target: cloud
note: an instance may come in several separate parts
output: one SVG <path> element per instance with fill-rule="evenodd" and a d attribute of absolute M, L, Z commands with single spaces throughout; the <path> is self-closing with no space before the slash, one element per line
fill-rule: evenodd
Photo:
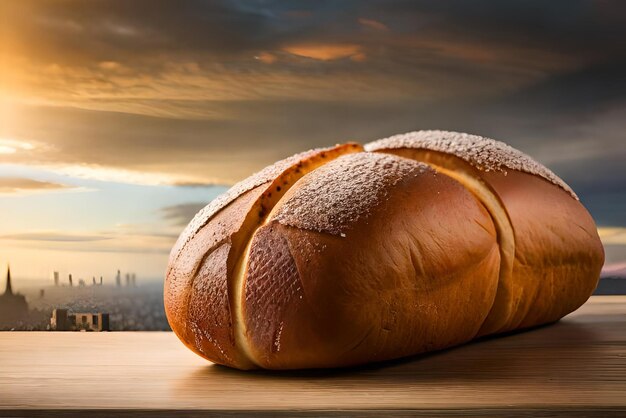
<path fill-rule="evenodd" d="M 72 234 L 57 232 L 47 232 L 43 231 L 41 232 L 31 232 L 15 234 L 1 235 L 0 239 L 8 240 L 27 241 L 40 241 L 63 242 L 91 242 L 111 239 L 111 236 L 99 235 L 77 234 Z"/>
<path fill-rule="evenodd" d="M 219 184 L 215 182 L 204 182 L 200 181 L 196 182 L 184 181 L 177 181 L 179 182 L 175 182 L 171 185 L 186 188 L 204 188 L 212 186 L 221 186 L 225 187 L 227 186 L 223 184 Z"/>
<path fill-rule="evenodd" d="M 279 2 L 244 4 L 240 2 L 190 2 L 183 8 L 163 2 L 137 1 L 85 2 L 71 1 L 60 4 L 27 1 L 10 3 L 3 9 L 7 17 L 2 34 L 7 41 L 4 63 L 6 96 L 30 103 L 58 105 L 168 117 L 219 119 L 237 117 L 201 102 L 225 100 L 330 100 L 340 97 L 352 97 L 356 100 L 393 100 L 410 95 L 432 98 L 478 94 L 492 94 L 530 84 L 555 71 L 570 70 L 590 62 L 610 59 L 618 55 L 619 25 L 601 16 L 597 6 L 588 2 L 561 10 L 552 6 L 495 5 L 481 2 L 471 8 L 459 1 L 447 6 L 421 2 L 353 2 L 285 5 Z M 362 31 L 364 27 L 390 30 Z M 377 20 L 360 16 L 377 16 Z"/>
<path fill-rule="evenodd" d="M 4 126 L 14 138 L 46 138 L 50 147 L 44 151 L 34 150 L 0 158 L 8 162 L 91 166 L 168 177 L 175 183 L 232 183 L 276 160 L 305 149 L 350 140 L 366 141 L 396 133 L 420 129 L 437 128 L 472 132 L 501 139 L 527 152 L 556 170 L 585 199 L 587 193 L 620 181 L 626 175 L 620 162 L 624 159 L 623 133 L 626 128 L 621 96 L 626 90 L 619 80 L 619 65 L 587 68 L 553 76 L 526 88 L 489 97 L 457 97 L 433 99 L 417 93 L 377 100 L 359 99 L 349 93 L 351 87 L 337 86 L 338 97 L 333 100 L 281 99 L 190 101 L 189 106 L 222 112 L 230 117 L 216 120 L 175 119 L 47 106 L 13 106 L 16 115 Z M 380 82 L 385 88 L 409 91 L 418 87 L 399 80 L 381 78 Z M 430 89 L 446 83 L 442 80 Z"/>
<path fill-rule="evenodd" d="M 605 264 L 609 265 L 623 262 L 626 258 L 626 245 L 614 245 L 608 244 L 604 246 L 605 252 Z"/>
<path fill-rule="evenodd" d="M 620 38 L 624 28 L 618 29 L 624 22 L 623 13 L 616 13 L 621 7 L 619 0 L 598 2 L 592 1 L 579 1 L 572 3 L 565 0 L 557 0 L 547 4 L 539 0 L 511 3 L 480 0 L 469 3 L 462 0 L 455 0 L 444 2 L 434 2 L 426 0 L 386 2 L 383 13 L 418 24 L 417 31 L 432 30 L 442 32 L 448 35 L 473 40 L 481 39 L 488 43 L 493 41 L 513 47 L 521 46 L 559 51 L 569 54 L 587 57 L 608 58 L 614 55 L 621 55 Z M 376 3 L 369 3 L 372 9 L 380 5 Z"/>
<path fill-rule="evenodd" d="M 62 184 L 25 178 L 13 177 L 0 177 L 0 194 L 18 194 L 38 192 L 43 192 L 56 191 L 70 189 L 74 189 L 73 187 Z"/>
<path fill-rule="evenodd" d="M 330 61 L 344 58 L 363 57 L 364 55 L 359 45 L 351 44 L 300 44 L 283 47 L 283 50 L 291 54 L 312 59 L 324 61 Z"/>
<path fill-rule="evenodd" d="M 177 204 L 179 205 L 168 206 L 161 209 L 161 213 L 164 219 L 173 222 L 177 226 L 183 226 L 187 225 L 196 214 L 198 212 L 205 207 L 207 203 L 200 203 L 192 202 L 194 203 Z"/>
<path fill-rule="evenodd" d="M 602 241 L 605 245 L 626 245 L 626 227 L 601 227 L 597 229 Z"/>
<path fill-rule="evenodd" d="M 49 167 L 59 174 L 65 175 L 77 178 L 92 179 L 102 181 L 120 183 L 142 185 L 197 185 L 204 184 L 205 186 L 212 183 L 200 182 L 192 176 L 176 175 L 165 173 L 154 172 L 150 173 L 137 170 L 129 170 L 121 168 L 104 167 L 96 164 L 77 164 L 75 165 L 60 165 Z"/>
<path fill-rule="evenodd" d="M 19 141 L 12 139 L 0 138 L 0 154 L 13 154 L 24 151 L 32 150 L 34 147 L 32 144 L 24 141 Z"/>
<path fill-rule="evenodd" d="M 277 59 L 276 55 L 272 54 L 268 52 L 260 52 L 259 54 L 255 55 L 255 57 L 254 58 L 266 64 L 270 64 L 274 63 Z"/>
<path fill-rule="evenodd" d="M 116 230 L 94 233 L 72 233 L 56 231 L 37 231 L 12 234 L 0 235 L 0 243 L 3 243 L 13 249 L 19 248 L 26 249 L 39 249 L 49 251 L 78 252 L 105 253 L 125 253 L 148 254 L 154 253 L 167 254 L 176 240 L 177 235 L 164 233 L 134 232 L 130 233 Z"/>
<path fill-rule="evenodd" d="M 244 11 L 226 2 L 211 2 L 191 1 L 184 7 L 163 2 L 141 1 L 134 2 L 112 1 L 107 4 L 86 4 L 80 1 L 71 1 L 60 4 L 28 0 L 2 8 L 10 24 L 4 29 L 5 33 L 22 36 L 12 39 L 22 47 L 31 46 L 39 34 L 48 33 L 47 37 L 39 39 L 42 44 L 40 59 L 61 54 L 78 63 L 98 57 L 100 61 L 114 60 L 119 61 L 130 58 L 132 51 L 143 50 L 151 54 L 166 52 L 176 52 L 182 45 L 186 51 L 209 51 L 226 54 L 252 48 L 277 30 L 269 24 L 269 18 L 259 11 Z"/>
<path fill-rule="evenodd" d="M 362 18 L 358 18 L 358 22 L 362 25 L 368 28 L 376 30 L 385 31 L 389 30 L 389 28 L 384 24 L 376 20 L 372 19 Z"/>
<path fill-rule="evenodd" d="M 626 129 L 624 23 L 619 2 L 499 2 L 361 1 L 331 2 L 187 2 L 185 8 L 165 2 L 26 2 L 9 2 L 0 35 L 7 40 L 2 69 L 6 82 L 0 89 L 9 102 L 0 137 L 35 145 L 31 150 L 0 142 L 0 162 L 53 166 L 60 170 L 82 168 L 83 175 L 154 184 L 232 183 L 284 156 L 309 148 L 350 140 L 366 141 L 400 132 L 432 128 L 468 131 L 505 140 L 547 164 L 572 185 L 601 227 L 626 225 L 626 202 L 623 133 Z"/>

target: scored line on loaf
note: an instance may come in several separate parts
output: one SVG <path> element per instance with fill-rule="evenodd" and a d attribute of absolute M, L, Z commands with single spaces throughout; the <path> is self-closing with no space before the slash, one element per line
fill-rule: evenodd
<path fill-rule="evenodd" d="M 247 361 L 252 363 L 246 367 L 257 366 L 250 349 L 246 333 L 242 309 L 246 272 L 252 239 L 257 230 L 264 224 L 274 206 L 278 204 L 287 191 L 297 183 L 303 176 L 312 171 L 343 155 L 356 152 L 362 152 L 363 148 L 359 144 L 349 143 L 329 148 L 315 151 L 307 154 L 305 158 L 293 162 L 291 166 L 286 167 L 282 172 L 277 174 L 273 180 L 253 205 L 251 209 L 247 214 L 241 229 L 232 236 L 232 247 L 229 257 L 229 265 L 234 265 L 229 288 L 233 316 L 232 320 L 236 345 L 240 348 Z"/>
<path fill-rule="evenodd" d="M 362 152 L 362 146 L 353 143 L 308 151 L 282 160 L 237 184 L 198 213 L 182 233 L 171 253 L 167 271 L 164 292 L 164 301 L 169 323 L 178 337 L 197 354 L 220 364 L 236 364 L 238 368 L 251 368 L 255 365 L 247 359 L 235 340 L 239 302 L 235 300 L 235 293 L 242 294 L 233 281 L 242 285 L 242 280 L 233 280 L 240 256 L 262 219 L 264 214 L 269 212 L 278 199 L 302 176 L 315 165 L 322 165 L 346 153 Z M 207 305 L 207 309 L 202 310 L 202 304 Z M 277 179 L 282 180 L 280 184 L 275 183 Z M 218 254 L 220 248 L 226 250 Z M 220 316 L 220 309 L 225 315 Z"/>
<path fill-rule="evenodd" d="M 338 146 L 333 147 L 318 148 L 299 153 L 286 158 L 266 167 L 247 178 L 237 183 L 224 193 L 220 195 L 197 213 L 184 230 L 177 241 L 172 250 L 170 256 L 171 261 L 175 259 L 186 244 L 194 237 L 196 233 L 210 221 L 217 213 L 243 194 L 263 184 L 274 180 L 291 167 L 300 163 L 312 157 L 337 148 Z M 360 145 L 349 143 L 349 147 L 357 146 L 361 149 Z"/>
<path fill-rule="evenodd" d="M 516 247 L 513 223 L 504 204 L 499 195 L 483 177 L 491 172 L 507 175 L 507 170 L 512 172 L 519 171 L 537 176 L 561 188 L 577 201 L 577 197 L 565 183 L 548 169 L 525 154 L 501 142 L 480 136 L 444 131 L 420 131 L 395 136 L 375 141 L 365 146 L 368 151 L 388 153 L 405 157 L 428 164 L 441 173 L 455 179 L 475 195 L 488 210 L 497 230 L 501 261 L 497 294 L 488 316 L 480 330 L 478 336 L 512 330 L 519 324 L 520 320 L 517 310 L 522 295 L 516 288 L 516 279 L 514 273 L 514 266 L 516 262 Z"/>
<path fill-rule="evenodd" d="M 477 335 L 484 335 L 500 331 L 507 323 L 513 313 L 514 305 L 503 303 L 511 297 L 510 283 L 513 273 L 513 267 L 515 255 L 515 238 L 511 222 L 502 202 L 490 187 L 472 174 L 472 167 L 455 164 L 456 156 L 451 158 L 443 154 L 416 149 L 405 148 L 389 149 L 380 148 L 377 152 L 393 154 L 427 164 L 440 173 L 457 181 L 477 198 L 487 210 L 496 228 L 497 237 L 500 255 L 500 267 L 497 293 L 490 311 Z"/>

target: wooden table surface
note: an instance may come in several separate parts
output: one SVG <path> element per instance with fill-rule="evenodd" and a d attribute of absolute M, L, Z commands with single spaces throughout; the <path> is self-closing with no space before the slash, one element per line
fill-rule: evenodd
<path fill-rule="evenodd" d="M 129 332 L 107 333 L 0 332 L 0 415 L 47 416 L 52 412 L 72 416 L 102 416 L 113 413 L 130 416 L 175 415 L 174 410 L 185 410 L 192 415 L 235 415 L 252 412 L 256 415 L 377 415 L 381 414 L 442 416 L 469 415 L 626 416 L 626 296 L 595 296 L 576 312 L 556 324 L 517 334 L 483 340 L 443 352 L 401 361 L 349 370 L 311 371 L 285 373 L 241 372 L 210 364 L 186 349 L 172 333 Z"/>

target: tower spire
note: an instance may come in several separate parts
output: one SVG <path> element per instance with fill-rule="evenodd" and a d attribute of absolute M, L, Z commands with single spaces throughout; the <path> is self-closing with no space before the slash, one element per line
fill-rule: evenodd
<path fill-rule="evenodd" d="M 5 295 L 11 295 L 13 294 L 12 289 L 11 281 L 10 266 L 7 266 L 7 279 L 6 284 Z"/>

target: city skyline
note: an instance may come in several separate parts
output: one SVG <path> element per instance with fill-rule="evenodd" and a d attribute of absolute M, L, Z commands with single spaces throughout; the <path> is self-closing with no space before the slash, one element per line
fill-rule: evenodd
<path fill-rule="evenodd" d="M 624 40 L 626 24 L 617 1 L 490 3 L 400 1 L 186 2 L 119 1 L 101 2 L 27 0 L 0 4 L 5 23 L 0 27 L 0 203 L 0 268 L 8 263 L 26 280 L 48 279 L 54 270 L 86 277 L 107 275 L 112 269 L 133 270 L 142 278 L 162 279 L 171 245 L 194 213 L 235 182 L 281 158 L 306 149 L 351 140 L 363 142 L 418 129 L 448 129 L 483 135 L 507 142 L 548 166 L 574 189 L 597 222 L 610 266 L 626 262 L 626 97 Z"/>
<path fill-rule="evenodd" d="M 78 287 L 101 286 L 124 287 L 137 287 L 137 274 L 133 271 L 123 271 L 119 269 L 104 275 L 98 275 L 92 274 L 88 275 L 76 274 L 70 270 L 63 272 L 56 270 L 51 271 L 50 274 L 45 277 L 30 278 L 19 275 L 17 285 L 14 280 L 10 285 L 14 290 L 27 289 L 32 290 L 36 288 L 57 287 Z M 0 274 L 0 290 L 9 285 L 9 278 L 13 269 L 10 264 L 6 264 L 2 270 L 3 274 Z M 153 281 L 155 277 L 139 277 L 139 284 Z"/>
<path fill-rule="evenodd" d="M 121 271 L 117 272 L 114 283 L 105 285 L 95 279 L 90 283 L 80 279 L 72 281 L 71 276 L 68 283 L 61 283 L 55 271 L 54 284 L 49 282 L 42 286 L 32 286 L 32 283 L 21 286 L 23 280 L 14 280 L 10 268 L 7 267 L 4 285 L 0 292 L 0 331 L 47 331 L 52 330 L 75 331 L 86 330 L 97 331 L 112 330 L 116 331 L 131 330 L 169 330 L 163 306 L 162 287 L 161 283 L 144 282 L 142 286 L 137 286 L 135 273 L 126 273 L 123 281 Z"/>

